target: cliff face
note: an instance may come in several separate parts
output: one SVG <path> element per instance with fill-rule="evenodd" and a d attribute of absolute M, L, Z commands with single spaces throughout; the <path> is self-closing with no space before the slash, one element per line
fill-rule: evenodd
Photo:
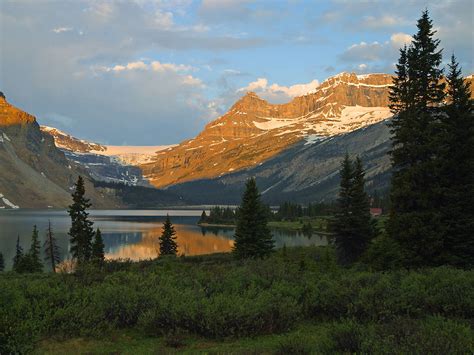
<path fill-rule="evenodd" d="M 49 135 L 42 133 L 35 117 L 15 107 L 7 102 L 4 96 L 0 94 L 0 208 L 14 208 L 18 207 L 33 208 L 62 208 L 67 206 L 71 201 L 70 193 L 78 175 L 83 175 L 86 179 L 86 189 L 95 207 L 114 206 L 119 205 L 113 196 L 108 196 L 93 188 L 92 184 L 88 179 L 88 174 L 80 167 L 68 161 L 60 150 L 56 148 L 53 138 Z"/>
<path fill-rule="evenodd" d="M 388 106 L 388 93 L 392 78 L 386 74 L 374 74 L 359 76 L 354 74 L 342 73 L 323 82 L 314 93 L 295 98 L 287 104 L 273 105 L 262 99 L 252 92 L 248 93 L 242 98 L 225 114 L 216 120 L 208 124 L 196 138 L 186 141 L 171 149 L 158 153 L 154 162 L 141 165 L 144 175 L 154 186 L 161 187 L 197 179 L 215 177 L 237 170 L 257 165 L 302 139 L 312 140 L 348 132 L 383 120 L 391 116 Z"/>

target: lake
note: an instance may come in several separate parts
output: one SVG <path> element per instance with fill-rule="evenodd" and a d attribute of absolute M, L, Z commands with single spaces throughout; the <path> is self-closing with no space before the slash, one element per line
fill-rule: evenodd
<path fill-rule="evenodd" d="M 91 219 L 94 223 L 94 228 L 100 228 L 104 239 L 106 258 L 113 259 L 128 258 L 134 260 L 156 258 L 158 253 L 158 238 L 161 234 L 164 219 L 168 213 L 177 232 L 178 253 L 188 255 L 206 254 L 231 251 L 233 243 L 234 228 L 203 228 L 196 225 L 203 210 L 175 210 L 89 210 Z M 37 225 L 40 233 L 41 245 L 43 243 L 49 219 L 61 250 L 61 256 L 62 260 L 70 258 L 69 249 L 69 237 L 67 233 L 70 227 L 70 218 L 65 210 L 0 210 L 0 251 L 4 256 L 7 269 L 10 269 L 15 252 L 16 239 L 20 235 L 20 244 L 25 251 L 29 250 L 33 225 Z M 325 237 L 316 235 L 309 237 L 297 232 L 278 230 L 272 230 L 276 247 L 293 246 L 326 245 L 327 241 Z"/>

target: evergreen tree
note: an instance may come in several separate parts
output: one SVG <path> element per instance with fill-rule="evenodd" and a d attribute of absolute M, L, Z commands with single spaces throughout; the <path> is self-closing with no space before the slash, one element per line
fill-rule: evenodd
<path fill-rule="evenodd" d="M 94 241 L 92 245 L 92 259 L 95 263 L 102 266 L 105 260 L 105 254 L 104 249 L 105 247 L 100 229 L 97 229 Z"/>
<path fill-rule="evenodd" d="M 20 238 L 18 234 L 16 245 L 16 252 L 13 261 L 13 270 L 17 272 L 21 272 L 22 266 L 22 262 L 24 258 L 23 249 L 20 245 Z"/>
<path fill-rule="evenodd" d="M 43 268 L 43 265 L 40 257 L 41 247 L 39 239 L 39 235 L 38 230 L 36 225 L 34 225 L 32 236 L 30 249 L 27 256 L 28 264 L 27 268 L 29 272 L 41 272 Z"/>
<path fill-rule="evenodd" d="M 470 267 L 474 266 L 474 211 L 473 207 L 474 203 L 474 121 L 469 83 L 465 82 L 462 76 L 460 67 L 453 54 L 449 65 L 447 77 L 448 89 L 448 104 L 445 115 L 441 116 L 443 127 L 439 144 L 441 148 L 441 168 L 440 179 L 442 184 L 443 200 L 441 211 L 446 229 L 446 233 L 443 250 L 444 254 L 444 261 L 457 266 Z"/>
<path fill-rule="evenodd" d="M 0 251 L 0 272 L 3 272 L 5 267 L 5 264 L 3 255 Z"/>
<path fill-rule="evenodd" d="M 44 244 L 45 260 L 50 263 L 52 271 L 56 273 L 56 266 L 60 261 L 59 247 L 55 238 L 52 230 L 51 221 L 48 221 L 48 227 Z"/>
<path fill-rule="evenodd" d="M 361 160 L 358 156 L 353 164 L 347 153 L 341 165 L 340 175 L 341 179 L 338 202 L 338 209 L 332 224 L 332 228 L 335 235 L 335 243 L 339 262 L 344 265 L 350 264 L 358 260 L 368 247 L 368 243 L 374 235 L 374 229 L 370 213 L 369 200 L 364 188 L 365 182 L 364 173 Z"/>
<path fill-rule="evenodd" d="M 167 255 L 172 255 L 176 256 L 177 252 L 177 248 L 178 246 L 176 242 L 175 230 L 170 220 L 169 215 L 167 215 L 166 219 L 163 225 L 163 229 L 162 234 L 159 239 L 160 251 L 160 256 Z"/>
<path fill-rule="evenodd" d="M 391 194 L 391 212 L 388 228 L 389 235 L 399 243 L 404 253 L 407 266 L 419 266 L 439 263 L 443 242 L 443 225 L 440 213 L 440 183 L 437 177 L 439 169 L 437 139 L 440 129 L 439 118 L 440 106 L 444 98 L 444 86 L 441 82 L 442 69 L 438 69 L 442 59 L 441 50 L 437 50 L 440 41 L 433 38 L 435 32 L 427 10 L 417 22 L 418 31 L 410 47 L 402 50 L 390 97 L 392 111 L 395 115 L 391 123 L 392 139 L 392 164 L 394 169 Z"/>
<path fill-rule="evenodd" d="M 206 212 L 203 210 L 199 221 L 198 224 L 207 223 L 208 218 Z"/>
<path fill-rule="evenodd" d="M 86 210 L 91 206 L 89 199 L 85 198 L 85 192 L 84 181 L 80 175 L 75 185 L 75 189 L 72 195 L 73 200 L 73 204 L 69 206 L 68 212 L 71 218 L 71 222 L 72 222 L 69 234 L 71 238 L 71 251 L 74 258 L 76 258 L 79 264 L 89 261 L 92 254 L 92 241 L 94 236 L 94 232 L 92 227 L 93 222 L 88 219 L 89 214 Z"/>
<path fill-rule="evenodd" d="M 341 164 L 340 175 L 340 188 L 337 202 L 338 204 L 337 212 L 336 212 L 331 226 L 335 236 L 334 240 L 337 252 L 339 262 L 343 264 L 348 264 L 351 260 L 351 249 L 352 227 L 353 223 L 351 213 L 351 194 L 353 171 L 353 167 L 347 152 Z"/>
<path fill-rule="evenodd" d="M 246 183 L 246 187 L 243 195 L 241 204 L 237 212 L 237 222 L 235 234 L 235 241 L 233 249 L 234 254 L 239 258 L 265 257 L 273 251 L 274 243 L 271 233 L 267 225 L 268 215 L 267 210 L 260 200 L 260 195 L 254 178 L 250 178 Z"/>
<path fill-rule="evenodd" d="M 369 198 L 365 190 L 365 173 L 363 167 L 362 160 L 357 156 L 354 163 L 354 167 L 351 192 L 351 214 L 354 220 L 356 233 L 355 232 L 356 240 L 354 247 L 356 257 L 359 258 L 367 248 L 370 241 L 375 235 L 375 228 L 373 220 L 370 213 L 370 205 Z"/>

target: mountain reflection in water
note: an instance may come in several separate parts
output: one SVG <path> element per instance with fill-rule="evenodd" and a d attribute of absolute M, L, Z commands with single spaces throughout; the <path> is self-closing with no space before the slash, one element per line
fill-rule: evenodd
<path fill-rule="evenodd" d="M 127 258 L 134 260 L 156 258 L 158 254 L 158 239 L 162 232 L 162 226 L 167 214 L 169 214 L 177 232 L 178 252 L 187 256 L 231 251 L 233 244 L 233 237 L 235 232 L 234 228 L 210 227 L 202 228 L 197 225 L 202 210 L 91 210 L 90 216 L 94 223 L 94 228 L 100 228 L 104 239 L 106 256 L 108 259 Z M 24 251 L 29 250 L 31 241 L 31 232 L 34 224 L 38 227 L 41 246 L 43 244 L 49 220 L 51 222 L 55 236 L 60 249 L 61 260 L 71 259 L 70 248 L 70 237 L 68 233 L 70 226 L 70 218 L 65 210 L 0 210 L 0 250 L 3 254 L 7 270 L 11 269 L 12 261 L 15 254 L 17 237 L 20 236 L 20 244 Z M 326 237 L 313 234 L 311 238 L 299 232 L 280 230 L 272 230 L 276 248 L 296 246 L 321 245 L 327 245 Z"/>
<path fill-rule="evenodd" d="M 106 246 L 106 258 L 119 259 L 119 258 L 137 260 L 155 258 L 159 255 L 159 237 L 162 232 L 162 227 L 154 227 L 143 232 L 115 233 L 109 233 L 104 235 L 104 241 Z M 225 236 L 221 236 L 184 225 L 175 225 L 176 234 L 178 246 L 178 255 L 197 255 L 231 251 L 234 241 Z"/>

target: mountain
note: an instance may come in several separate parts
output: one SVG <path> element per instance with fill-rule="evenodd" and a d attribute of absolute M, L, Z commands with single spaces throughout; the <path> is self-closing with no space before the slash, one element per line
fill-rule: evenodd
<path fill-rule="evenodd" d="M 169 186 L 166 190 L 179 194 L 184 198 L 202 204 L 236 204 L 240 202 L 244 181 L 251 176 L 256 177 L 263 198 L 267 203 L 276 204 L 286 201 L 306 203 L 311 202 L 332 200 L 336 197 L 339 186 L 338 174 L 341 162 L 346 152 L 361 157 L 365 166 L 368 191 L 388 191 L 391 173 L 391 166 L 388 153 L 391 147 L 390 132 L 387 124 L 391 115 L 388 109 L 388 93 L 391 80 L 390 76 L 383 74 L 356 75 L 343 73 L 327 80 L 314 93 L 299 97 L 285 105 L 271 105 L 251 93 L 237 103 L 228 113 L 209 125 L 196 139 L 200 138 L 200 145 L 210 131 L 218 127 L 224 136 L 237 115 L 246 111 L 245 117 L 252 116 L 247 121 L 243 120 L 252 131 L 249 136 L 257 135 L 257 139 L 252 140 L 252 146 L 247 148 L 236 157 L 244 159 L 255 149 L 264 149 L 273 143 L 276 151 L 265 151 L 271 157 L 258 160 L 242 169 L 231 169 L 216 176 L 189 181 L 185 178 L 179 183 Z M 464 79 L 473 85 L 473 75 Z M 237 139 L 226 134 L 228 140 Z M 268 129 L 263 134 L 257 130 Z M 264 117 L 264 121 L 254 119 Z M 176 164 L 178 172 L 181 165 Z M 470 94 L 474 100 L 474 93 Z M 253 105 L 248 103 L 254 101 Z"/>
<path fill-rule="evenodd" d="M 216 120 L 208 124 L 196 138 L 185 141 L 175 147 L 159 152 L 153 161 L 140 165 L 146 179 L 157 188 L 205 178 L 212 178 L 257 165 L 276 156 L 292 145 L 303 140 L 312 141 L 345 133 L 379 122 L 391 116 L 388 106 L 388 94 L 392 79 L 391 75 L 383 74 L 360 75 L 343 73 L 325 80 L 313 93 L 294 98 L 290 103 L 276 105 L 268 103 L 251 91 L 233 105 L 228 112 Z"/>
<path fill-rule="evenodd" d="M 389 129 L 386 120 L 378 123 L 344 134 L 312 141 L 301 140 L 274 157 L 256 166 L 212 179 L 203 179 L 170 186 L 167 190 L 180 195 L 184 198 L 198 204 L 239 204 L 244 186 L 243 182 L 250 177 L 255 177 L 264 201 L 271 204 L 278 204 L 286 201 L 290 201 L 303 203 L 333 200 L 337 194 L 339 187 L 339 174 L 340 164 L 346 152 L 356 155 L 360 155 L 366 168 L 366 188 L 370 191 L 384 192 L 388 189 L 391 172 L 391 166 L 388 152 L 391 146 Z"/>
<path fill-rule="evenodd" d="M 116 182 L 124 183 L 130 185 L 149 186 L 148 182 L 143 178 L 141 169 L 137 166 L 152 161 L 157 152 L 172 148 L 172 146 L 121 146 L 103 145 L 98 143 L 94 143 L 74 137 L 56 128 L 45 126 L 41 126 L 41 131 L 54 138 L 55 144 L 62 151 L 69 160 L 77 163 L 85 167 L 92 178 L 99 181 Z"/>
<path fill-rule="evenodd" d="M 113 195 L 109 195 L 103 190 L 94 188 L 87 172 L 80 166 L 66 159 L 64 153 L 57 148 L 52 137 L 42 132 L 34 116 L 23 111 L 8 103 L 3 93 L 0 94 L 0 208 L 17 208 L 21 207 L 34 208 L 49 208 L 66 207 L 71 201 L 70 194 L 78 175 L 83 175 L 86 179 L 86 186 L 88 194 L 96 208 L 105 207 L 119 207 L 123 205 Z"/>

